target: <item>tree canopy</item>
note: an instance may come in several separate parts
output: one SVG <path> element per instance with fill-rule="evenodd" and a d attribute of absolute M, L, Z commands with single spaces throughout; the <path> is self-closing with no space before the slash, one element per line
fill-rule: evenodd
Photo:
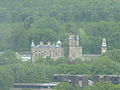
<path fill-rule="evenodd" d="M 62 0 L 45 0 L 47 1 L 41 0 L 11 0 L 1 0 L 0 7 L 0 42 L 1 40 L 0 47 L 0 51 L 5 51 L 3 50 L 10 49 L 16 51 L 30 51 L 30 45 L 32 40 L 36 43 L 34 44 L 39 44 L 40 41 L 44 41 L 45 43 L 48 41 L 54 42 L 60 39 L 62 40 L 63 44 L 65 44 L 66 36 L 70 32 L 77 32 L 80 37 L 80 44 L 81 46 L 82 44 L 84 53 L 100 53 L 101 40 L 105 37 L 106 38 L 108 43 L 108 47 L 110 50 L 115 49 L 119 49 L 120 27 L 120 12 L 119 7 L 120 5 L 119 0 L 84 0 L 73 0 L 75 1 L 69 0 L 66 1 Z"/>
<path fill-rule="evenodd" d="M 90 75 L 90 79 L 92 75 L 107 74 L 115 74 L 119 75 L 120 73 L 120 34 L 120 0 L 0 0 L 0 52 L 5 52 L 0 55 L 0 90 L 8 90 L 11 86 L 13 82 L 24 83 L 32 83 L 52 82 L 52 74 L 79 74 L 84 75 L 82 74 Z M 102 38 L 106 38 L 108 47 L 108 51 L 100 57 L 95 59 L 90 62 L 84 61 L 83 63 L 80 59 L 76 59 L 72 64 L 67 58 L 62 58 L 56 61 L 55 61 L 50 58 L 44 59 L 40 58 L 34 63 L 29 62 L 21 63 L 19 59 L 16 56 L 14 52 L 23 51 L 30 51 L 30 46 L 32 39 L 36 45 L 41 41 L 45 42 L 50 41 L 54 44 L 57 40 L 61 40 L 63 44 L 64 49 L 67 53 L 67 43 L 68 45 L 67 37 L 70 32 L 77 33 L 80 37 L 80 44 L 83 48 L 83 53 L 92 54 L 99 54 L 101 50 L 101 44 Z M 98 83 L 91 87 L 88 87 L 82 90 L 105 90 L 101 87 L 111 90 L 119 90 L 119 87 L 115 86 L 108 83 Z M 68 88 L 72 86 L 67 84 Z M 64 85 L 58 85 L 63 88 Z M 7 50 L 14 50 L 12 51 L 5 51 Z M 111 88 L 112 85 L 114 89 Z"/>

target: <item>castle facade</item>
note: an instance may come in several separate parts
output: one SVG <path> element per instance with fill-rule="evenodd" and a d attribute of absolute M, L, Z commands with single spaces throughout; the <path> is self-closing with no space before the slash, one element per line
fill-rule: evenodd
<path fill-rule="evenodd" d="M 33 41 L 31 47 L 32 55 L 31 57 L 33 58 L 31 59 L 34 60 L 38 58 L 39 57 L 47 58 L 48 57 L 55 59 L 55 60 L 59 58 L 64 57 L 64 53 L 61 43 L 61 41 L 57 41 L 56 44 L 51 44 L 49 41 L 47 45 L 46 44 L 45 46 L 43 42 L 40 42 L 40 45 L 35 46 L 34 42 Z"/>
<path fill-rule="evenodd" d="M 51 44 L 49 41 L 48 44 L 44 44 L 43 42 L 40 42 L 40 44 L 36 46 L 35 45 L 33 41 L 32 40 L 31 49 L 31 57 L 32 61 L 33 61 L 40 57 L 46 58 L 49 57 L 54 59 L 54 60 L 64 57 L 64 50 L 62 46 L 62 42 L 60 40 L 55 43 L 57 44 Z M 107 51 L 107 46 L 105 38 L 104 37 L 102 42 L 101 49 L 101 54 L 83 54 L 82 51 L 82 46 L 79 45 L 79 36 L 77 35 L 70 34 L 69 37 L 69 41 L 68 50 L 69 48 L 68 56 L 70 60 L 75 60 L 73 59 L 80 58 L 82 60 L 92 60 L 90 59 L 95 58 L 99 56 Z"/>

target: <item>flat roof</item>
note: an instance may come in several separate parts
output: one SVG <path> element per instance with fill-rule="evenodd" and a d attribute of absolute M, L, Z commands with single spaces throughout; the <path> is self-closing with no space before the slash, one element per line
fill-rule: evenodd
<path fill-rule="evenodd" d="M 14 83 L 13 86 L 19 85 L 22 86 L 56 86 L 60 83 L 58 82 L 54 82 L 50 83 Z"/>
<path fill-rule="evenodd" d="M 97 76 L 108 76 L 112 77 L 112 76 L 116 77 L 120 77 L 120 75 L 94 75 Z"/>
<path fill-rule="evenodd" d="M 55 74 L 52 76 L 81 76 L 79 77 L 85 76 L 89 76 L 87 75 L 77 75 L 65 74 Z"/>

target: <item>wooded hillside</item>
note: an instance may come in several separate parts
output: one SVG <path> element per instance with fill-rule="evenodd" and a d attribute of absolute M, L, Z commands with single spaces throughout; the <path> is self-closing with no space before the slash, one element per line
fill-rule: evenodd
<path fill-rule="evenodd" d="M 0 46 L 0 50 L 3 51 L 6 49 L 10 49 L 16 51 L 28 51 L 30 50 L 30 46 L 31 40 L 34 40 L 37 45 L 41 40 L 46 42 L 47 41 L 55 42 L 57 40 L 61 39 L 62 41 L 65 40 L 66 36 L 69 32 L 76 32 L 79 34 L 80 38 L 80 43 L 83 47 L 85 53 L 100 53 L 100 47 L 102 38 L 105 37 L 107 40 L 109 49 L 119 49 L 120 41 L 120 6 L 120 1 L 118 0 L 66 0 L 16 0 L 0 0 L 0 42 L 1 40 Z"/>

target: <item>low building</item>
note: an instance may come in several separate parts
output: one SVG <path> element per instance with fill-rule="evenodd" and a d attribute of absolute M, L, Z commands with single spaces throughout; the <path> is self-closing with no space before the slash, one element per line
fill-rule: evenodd
<path fill-rule="evenodd" d="M 60 83 L 54 82 L 52 83 L 14 83 L 12 88 L 9 90 L 21 90 L 25 89 L 38 90 L 53 90 L 51 89 L 59 84 Z"/>
<path fill-rule="evenodd" d="M 94 80 L 93 78 L 94 83 L 101 82 L 111 82 L 113 84 L 120 85 L 120 75 L 98 75 L 94 76 Z"/>
<path fill-rule="evenodd" d="M 53 77 L 53 81 L 56 82 L 68 82 L 72 84 L 74 86 L 79 85 L 80 88 L 87 86 L 88 86 L 88 76 L 84 75 L 75 75 L 61 74 L 54 74 Z"/>

